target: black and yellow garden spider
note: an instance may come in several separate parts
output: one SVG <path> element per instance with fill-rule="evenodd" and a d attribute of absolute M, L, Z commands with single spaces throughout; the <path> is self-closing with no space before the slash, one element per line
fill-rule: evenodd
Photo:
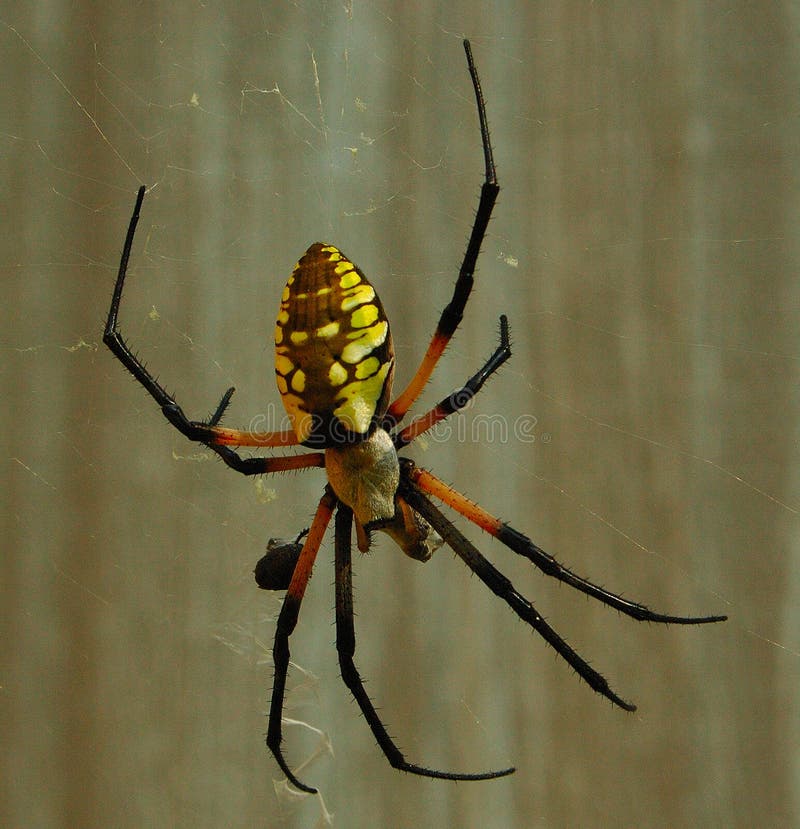
<path fill-rule="evenodd" d="M 140 187 L 126 236 L 103 341 L 159 405 L 166 418 L 187 438 L 205 444 L 233 469 L 247 476 L 324 466 L 328 480 L 310 527 L 293 542 L 273 543 L 255 570 L 260 587 L 287 591 L 276 625 L 273 653 L 275 671 L 266 742 L 291 784 L 308 793 L 317 791 L 297 779 L 282 752 L 282 713 L 290 655 L 289 641 L 324 533 L 335 512 L 336 646 L 343 679 L 354 696 L 383 753 L 394 768 L 424 776 L 452 780 L 484 780 L 511 774 L 514 768 L 476 773 L 445 772 L 408 762 L 389 735 L 366 692 L 354 661 L 355 642 L 351 572 L 351 536 L 354 523 L 358 549 L 367 552 L 373 531 L 386 531 L 409 557 L 425 561 L 444 541 L 495 594 L 552 646 L 594 690 L 629 712 L 636 707 L 616 694 L 605 679 L 550 627 L 537 611 L 436 506 L 429 496 L 436 498 L 553 577 L 638 620 L 663 623 L 698 624 L 722 621 L 726 616 L 682 617 L 662 614 L 610 592 L 576 575 L 521 533 L 489 514 L 431 473 L 396 453 L 436 424 L 463 408 L 511 354 L 507 318 L 500 316 L 499 345 L 484 366 L 458 390 L 401 429 L 400 424 L 420 394 L 460 322 L 471 291 L 477 258 L 499 190 L 493 159 L 483 97 L 469 42 L 463 41 L 477 105 L 485 168 L 477 213 L 452 297 L 444 311 L 417 371 L 402 394 L 390 400 L 395 362 L 391 333 L 382 304 L 364 274 L 333 245 L 314 243 L 297 263 L 284 289 L 275 330 L 275 377 L 292 428 L 273 432 L 240 431 L 219 425 L 235 389 L 228 389 L 208 422 L 190 421 L 176 402 L 129 349 L 118 330 L 117 321 L 128 263 L 146 187 Z M 241 457 L 233 447 L 286 447 L 301 445 L 317 451 L 280 457 Z"/>

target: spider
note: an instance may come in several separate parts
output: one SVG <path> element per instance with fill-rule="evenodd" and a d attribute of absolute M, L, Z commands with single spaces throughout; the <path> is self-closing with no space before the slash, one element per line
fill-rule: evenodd
<path fill-rule="evenodd" d="M 372 533 L 380 529 L 390 535 L 408 556 L 424 562 L 445 542 L 479 579 L 540 635 L 595 691 L 626 711 L 636 710 L 551 627 L 503 574 L 493 566 L 432 501 L 430 495 L 481 528 L 545 573 L 637 620 L 690 625 L 724 621 L 726 616 L 682 617 L 654 612 L 580 577 L 519 532 L 398 452 L 438 423 L 463 408 L 511 355 L 508 320 L 500 316 L 498 346 L 487 362 L 455 392 L 404 426 L 400 425 L 431 376 L 438 361 L 460 323 L 471 291 L 478 255 L 499 190 L 493 158 L 483 96 L 469 41 L 463 42 L 477 108 L 485 169 L 477 212 L 451 300 L 443 312 L 415 375 L 397 398 L 390 397 L 395 363 L 391 332 L 381 301 L 363 272 L 332 244 L 313 243 L 296 265 L 284 288 L 274 333 L 276 382 L 292 428 L 268 432 L 239 431 L 219 425 L 235 390 L 228 388 L 208 422 L 192 421 L 130 349 L 119 332 L 117 320 L 132 246 L 146 187 L 139 189 L 127 232 L 104 335 L 105 345 L 155 400 L 168 421 L 186 437 L 209 447 L 233 470 L 248 476 L 324 466 L 328 480 L 310 526 L 292 542 L 271 541 L 255 572 L 259 587 L 286 591 L 276 625 L 273 650 L 274 676 L 266 741 L 283 773 L 296 788 L 313 794 L 317 790 L 299 780 L 285 758 L 282 747 L 282 714 L 290 655 L 289 640 L 297 622 L 301 604 L 326 529 L 335 513 L 335 595 L 336 647 L 343 680 L 352 693 L 382 752 L 394 768 L 426 777 L 453 780 L 486 780 L 512 774 L 514 767 L 475 773 L 442 771 L 409 762 L 390 737 L 364 687 L 354 661 L 355 643 L 351 573 L 351 543 L 353 527 L 360 552 L 369 550 Z M 242 457 L 233 447 L 287 447 L 300 445 L 315 450 L 304 454 L 272 457 Z"/>

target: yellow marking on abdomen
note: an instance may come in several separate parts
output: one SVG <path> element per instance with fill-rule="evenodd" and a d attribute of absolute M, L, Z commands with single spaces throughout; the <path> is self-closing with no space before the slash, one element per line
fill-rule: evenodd
<path fill-rule="evenodd" d="M 373 287 L 367 283 L 362 282 L 345 292 L 341 302 L 341 308 L 344 313 L 358 306 L 372 301 L 375 297 L 375 292 Z"/>
<path fill-rule="evenodd" d="M 303 370 L 297 369 L 291 379 L 291 386 L 294 391 L 301 393 L 305 390 L 306 376 Z"/>
<path fill-rule="evenodd" d="M 387 321 L 381 321 L 372 327 L 348 334 L 348 337 L 353 337 L 352 341 L 346 345 L 342 352 L 342 360 L 347 363 L 356 364 L 369 355 L 386 340 L 389 330 Z"/>
<path fill-rule="evenodd" d="M 345 383 L 348 378 L 348 373 L 342 364 L 337 361 L 334 361 L 331 366 L 328 372 L 328 378 L 331 384 L 336 387 Z"/>
<path fill-rule="evenodd" d="M 361 380 L 368 378 L 377 372 L 380 367 L 380 362 L 375 356 L 370 356 L 365 359 L 356 366 L 355 373 L 356 379 Z"/>
<path fill-rule="evenodd" d="M 345 399 L 338 407 L 334 409 L 334 414 L 349 428 L 359 433 L 366 433 L 370 426 L 375 411 L 373 402 L 380 398 L 392 361 L 382 364 L 380 371 L 369 379 L 356 381 L 345 386 L 338 392 L 338 396 Z"/>
<path fill-rule="evenodd" d="M 348 289 L 353 287 L 361 282 L 361 278 L 357 272 L 352 267 L 351 263 L 346 263 L 347 267 L 342 267 L 345 263 L 340 263 L 335 267 L 335 272 L 340 275 L 339 285 L 343 289 Z"/>
<path fill-rule="evenodd" d="M 338 335 L 340 328 L 340 323 L 337 321 L 333 321 L 324 326 L 316 329 L 315 336 L 325 339 L 329 339 Z"/>
<path fill-rule="evenodd" d="M 378 318 L 379 313 L 377 307 L 373 304 L 366 304 L 356 309 L 351 316 L 350 320 L 352 328 L 363 328 L 372 325 Z"/>
<path fill-rule="evenodd" d="M 290 358 L 284 354 L 278 353 L 275 359 L 275 367 L 277 372 L 282 375 L 287 376 L 294 368 L 294 364 Z"/>

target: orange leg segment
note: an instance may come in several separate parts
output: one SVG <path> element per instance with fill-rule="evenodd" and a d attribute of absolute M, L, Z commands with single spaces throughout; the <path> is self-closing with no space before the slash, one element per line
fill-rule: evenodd
<path fill-rule="evenodd" d="M 430 378 L 452 335 L 446 335 L 437 330 L 431 340 L 425 355 L 416 373 L 404 391 L 392 402 L 387 411 L 386 418 L 390 423 L 399 423 L 417 399 Z"/>
<path fill-rule="evenodd" d="M 407 445 L 417 438 L 454 413 L 464 408 L 481 389 L 490 376 L 511 356 L 511 352 L 508 319 L 504 314 L 500 316 L 500 343 L 494 352 L 478 372 L 467 380 L 462 388 L 452 393 L 424 415 L 419 416 L 393 437 L 395 447 L 399 449 Z"/>
<path fill-rule="evenodd" d="M 325 464 L 324 453 L 308 453 L 306 454 L 272 458 L 258 458 L 257 460 L 263 464 L 263 474 L 290 471 L 309 468 L 323 468 Z"/>
<path fill-rule="evenodd" d="M 301 782 L 289 766 L 281 751 L 282 733 L 282 720 L 286 681 L 290 657 L 289 638 L 297 623 L 300 607 L 312 570 L 318 552 L 337 500 L 329 486 L 321 499 L 293 573 L 277 622 L 273 651 L 275 671 L 266 742 L 282 771 L 293 785 L 306 792 L 315 794 L 316 790 Z"/>
<path fill-rule="evenodd" d="M 310 578 L 314 562 L 330 520 L 336 501 L 335 495 L 327 489 L 319 503 L 313 520 L 308 532 L 287 592 L 285 602 L 290 601 L 299 605 L 302 600 L 308 582 Z"/>
<path fill-rule="evenodd" d="M 216 445 L 262 447 L 281 447 L 297 445 L 298 441 L 296 434 L 292 429 L 270 432 L 256 432 L 244 431 L 217 426 L 210 426 L 208 442 Z"/>
<path fill-rule="evenodd" d="M 492 535 L 498 537 L 504 524 L 481 507 L 428 471 L 415 466 L 410 473 L 409 477 L 419 488 L 434 496 Z"/>
<path fill-rule="evenodd" d="M 671 624 L 695 625 L 724 621 L 727 617 L 723 615 L 696 617 L 686 617 L 652 611 L 645 605 L 628 600 L 597 585 L 578 575 L 562 564 L 553 556 L 536 545 L 525 535 L 489 513 L 428 471 L 415 467 L 409 460 L 403 460 L 403 474 L 419 489 L 432 495 L 486 531 L 514 552 L 528 559 L 545 574 L 561 581 L 611 607 L 637 620 Z"/>

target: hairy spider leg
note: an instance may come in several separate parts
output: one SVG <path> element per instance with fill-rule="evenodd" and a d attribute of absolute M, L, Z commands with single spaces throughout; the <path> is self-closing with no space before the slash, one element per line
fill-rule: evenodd
<path fill-rule="evenodd" d="M 300 462 L 299 456 L 286 458 L 243 458 L 227 447 L 231 445 L 273 447 L 297 445 L 298 441 L 293 431 L 287 430 L 272 432 L 251 432 L 229 429 L 218 425 L 234 392 L 233 387 L 227 390 L 208 422 L 189 420 L 173 397 L 168 393 L 127 345 L 118 328 L 118 317 L 133 243 L 146 190 L 142 185 L 138 191 L 133 212 L 129 223 L 103 338 L 104 343 L 158 404 L 167 420 L 189 439 L 203 443 L 220 455 L 227 465 L 244 474 L 261 474 L 324 465 L 321 453 L 315 453 Z"/>
<path fill-rule="evenodd" d="M 726 621 L 727 615 L 688 617 L 665 614 L 653 611 L 642 604 L 630 601 L 599 586 L 577 575 L 535 544 L 526 536 L 500 520 L 441 480 L 429 471 L 415 466 L 412 461 L 402 460 L 407 478 L 421 489 L 437 498 L 490 534 L 514 552 L 528 559 L 545 574 L 555 578 L 617 610 L 637 620 L 669 624 L 697 625 Z"/>
<path fill-rule="evenodd" d="M 544 619 L 530 602 L 515 589 L 514 585 L 481 554 L 477 549 L 444 515 L 424 494 L 422 490 L 410 482 L 404 495 L 410 505 L 423 516 L 470 569 L 499 597 L 504 600 L 521 619 L 529 624 L 550 646 L 554 648 L 593 689 L 627 711 L 636 711 L 636 706 L 617 695 L 610 687 L 606 679 L 586 662 Z"/>
<path fill-rule="evenodd" d="M 458 773 L 435 770 L 408 762 L 387 732 L 364 687 L 363 682 L 354 662 L 355 640 L 353 609 L 351 554 L 352 510 L 340 504 L 337 511 L 335 522 L 336 621 L 336 646 L 343 680 L 352 693 L 378 744 L 391 765 L 399 770 L 430 778 L 471 781 L 492 779 L 508 775 L 516 771 L 513 767 L 481 773 Z"/>
<path fill-rule="evenodd" d="M 401 421 L 419 396 L 463 317 L 463 313 L 472 289 L 477 260 L 499 190 L 491 146 L 484 99 L 469 40 L 463 40 L 464 47 L 477 105 L 485 165 L 485 178 L 481 188 L 479 204 L 465 255 L 461 265 L 452 298 L 441 314 L 438 324 L 419 367 L 406 388 L 390 405 L 384 417 L 384 428 L 390 429 Z"/>
<path fill-rule="evenodd" d="M 289 639 L 296 626 L 303 597 L 312 572 L 313 565 L 337 501 L 330 486 L 326 486 L 325 492 L 320 500 L 313 520 L 305 539 L 278 617 L 273 647 L 274 681 L 270 705 L 266 743 L 284 774 L 295 787 L 307 793 L 316 793 L 316 789 L 301 782 L 288 764 L 281 749 L 283 708 L 286 682 L 290 656 Z"/>
<path fill-rule="evenodd" d="M 399 450 L 452 414 L 464 408 L 477 394 L 491 375 L 511 356 L 508 321 L 505 315 L 500 316 L 500 344 L 479 371 L 466 381 L 465 385 L 442 400 L 428 412 L 416 418 L 393 437 L 395 447 Z"/>

